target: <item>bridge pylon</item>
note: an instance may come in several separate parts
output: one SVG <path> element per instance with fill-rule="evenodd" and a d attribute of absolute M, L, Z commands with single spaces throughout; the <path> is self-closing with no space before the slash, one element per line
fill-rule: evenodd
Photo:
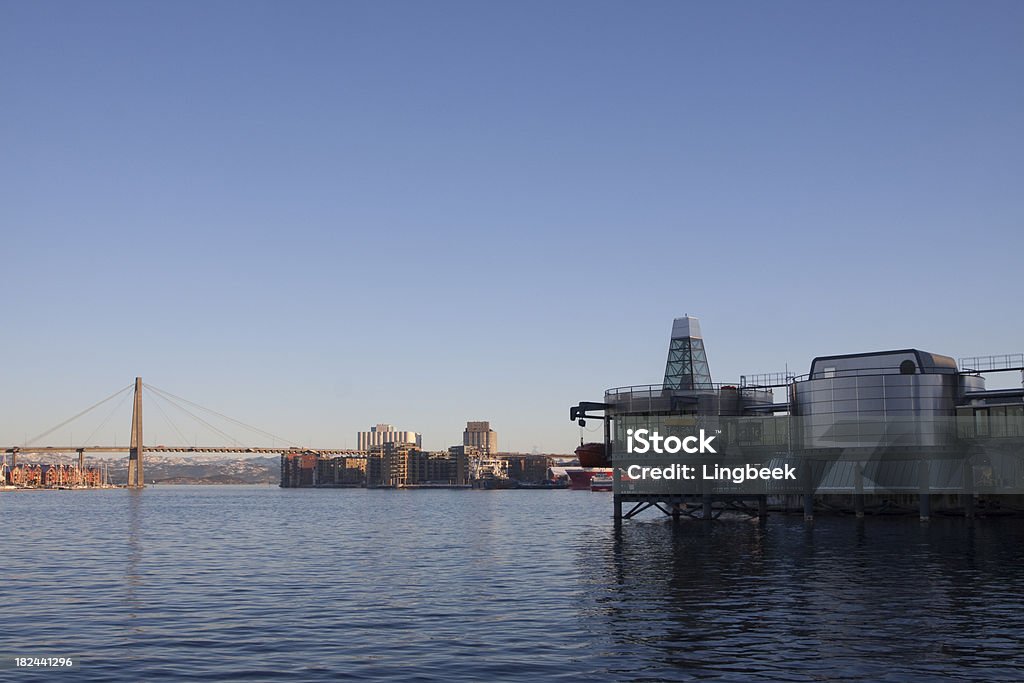
<path fill-rule="evenodd" d="M 132 488 L 144 488 L 143 463 L 143 449 L 142 398 L 142 382 L 141 377 L 135 377 L 134 397 L 129 454 L 127 487 Z"/>

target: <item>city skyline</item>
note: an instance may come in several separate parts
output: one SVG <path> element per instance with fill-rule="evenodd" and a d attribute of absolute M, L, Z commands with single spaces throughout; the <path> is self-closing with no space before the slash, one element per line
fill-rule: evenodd
<path fill-rule="evenodd" d="M 814 356 L 913 347 L 955 357 L 1024 351 L 1024 323 L 1002 301 L 1016 287 L 1023 212 L 1016 180 L 1024 173 L 1022 5 L 1014 3 L 855 6 L 800 3 L 785 6 L 585 3 L 484 5 L 469 3 L 223 4 L 205 6 L 108 2 L 86 4 L 6 3 L 0 8 L 1 180 L 9 191 L 0 211 L 5 258 L 3 365 L 0 371 L 0 441 L 17 445 L 140 376 L 158 386 L 301 443 L 355 446 L 354 433 L 382 421 L 418 430 L 431 450 L 460 443 L 465 422 L 483 417 L 497 426 L 505 451 L 570 452 L 580 439 L 567 408 L 580 400 L 599 400 L 608 387 L 661 382 L 672 319 L 687 313 L 700 318 L 715 382 L 760 372 L 806 372 Z M 95 438 L 128 442 L 128 420 L 113 419 Z M 146 416 L 148 435 L 174 434 L 152 410 Z"/>

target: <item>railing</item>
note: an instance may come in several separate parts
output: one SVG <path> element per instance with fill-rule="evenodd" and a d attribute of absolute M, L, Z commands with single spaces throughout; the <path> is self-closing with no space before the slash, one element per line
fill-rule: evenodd
<path fill-rule="evenodd" d="M 632 412 L 689 410 L 702 401 L 701 397 L 723 397 L 723 391 L 735 391 L 738 397 L 743 395 L 749 398 L 752 393 L 757 393 L 755 401 L 761 403 L 771 403 L 771 389 L 743 387 L 736 384 L 714 383 L 701 383 L 701 386 L 691 389 L 666 387 L 662 384 L 636 385 L 608 389 L 605 393 L 605 403 L 614 404 L 617 411 L 627 413 Z"/>
<path fill-rule="evenodd" d="M 674 393 L 678 395 L 706 393 L 716 393 L 723 389 L 736 389 L 741 391 L 766 390 L 775 387 L 784 387 L 796 382 L 811 380 L 878 375 L 903 375 L 899 366 L 885 366 L 881 367 L 820 369 L 813 373 L 797 374 L 788 372 L 768 373 L 741 376 L 739 383 L 701 383 L 693 388 L 682 388 L 666 387 L 663 383 L 655 384 L 624 386 L 607 389 L 605 393 L 607 400 L 622 396 L 667 396 Z M 960 372 L 976 372 L 1010 370 L 1024 370 L 1024 354 L 1007 354 L 996 356 L 961 358 L 959 362 Z M 914 374 L 954 374 L 953 368 L 949 368 L 943 373 L 922 373 L 916 364 Z"/>
<path fill-rule="evenodd" d="M 973 357 L 966 357 L 958 359 L 958 364 L 962 372 L 1006 371 L 1007 370 L 1024 370 L 1024 354 L 1016 353 L 1018 354 L 1009 354 Z"/>
<path fill-rule="evenodd" d="M 793 382 L 801 382 L 809 380 L 815 380 L 862 376 L 895 375 L 904 375 L 909 376 L 914 375 L 957 374 L 953 368 L 945 369 L 945 372 L 924 372 L 915 364 L 914 373 L 903 373 L 899 366 L 870 367 L 866 368 L 859 367 L 855 368 L 823 368 L 811 373 L 793 376 Z"/>
<path fill-rule="evenodd" d="M 656 395 L 675 393 L 679 394 L 686 393 L 700 393 L 717 392 L 722 389 L 741 389 L 742 387 L 735 383 L 708 383 L 704 382 L 693 388 L 684 388 L 666 387 L 663 383 L 655 384 L 626 386 L 607 389 L 605 393 L 605 397 L 613 397 L 621 395 L 641 395 L 645 394 Z"/>
<path fill-rule="evenodd" d="M 786 372 L 775 372 L 750 375 L 741 375 L 740 380 L 741 387 L 756 388 L 766 388 L 787 386 L 795 380 L 796 376 L 794 373 Z"/>

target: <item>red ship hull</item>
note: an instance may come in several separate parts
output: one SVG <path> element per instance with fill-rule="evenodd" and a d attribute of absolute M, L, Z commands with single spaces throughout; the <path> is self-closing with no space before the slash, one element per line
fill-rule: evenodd
<path fill-rule="evenodd" d="M 595 475 L 610 477 L 612 476 L 612 468 L 571 468 L 566 468 L 566 472 L 569 478 L 571 490 L 591 490 L 591 481 Z"/>
<path fill-rule="evenodd" d="M 605 444 L 601 443 L 587 443 L 581 445 L 576 449 L 575 453 L 581 467 L 586 468 L 593 468 L 597 467 L 604 468 L 610 467 L 611 463 L 606 450 Z"/>

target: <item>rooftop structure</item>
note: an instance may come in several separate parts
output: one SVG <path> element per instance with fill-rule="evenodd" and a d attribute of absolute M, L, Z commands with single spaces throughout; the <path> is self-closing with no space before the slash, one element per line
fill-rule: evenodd
<path fill-rule="evenodd" d="M 700 389 L 711 388 L 711 375 L 704 346 L 699 319 L 687 316 L 673 320 L 671 336 L 663 383 L 664 389 Z"/>

